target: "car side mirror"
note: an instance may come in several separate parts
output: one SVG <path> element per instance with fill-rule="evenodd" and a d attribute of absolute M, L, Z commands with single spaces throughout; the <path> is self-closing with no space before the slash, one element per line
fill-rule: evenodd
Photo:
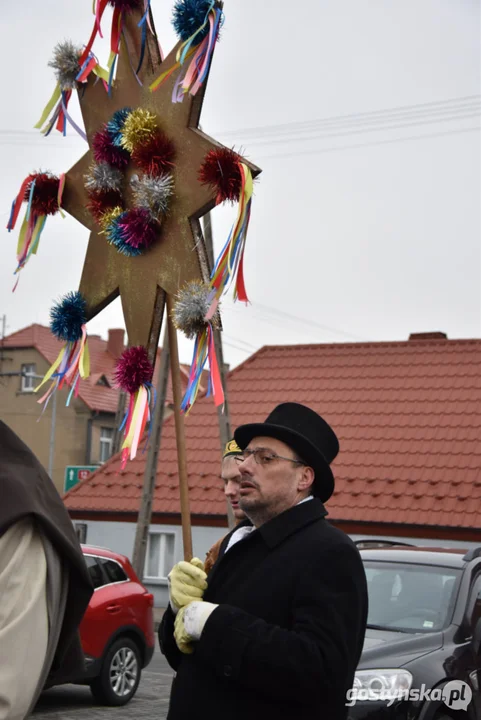
<path fill-rule="evenodd" d="M 472 638 L 472 645 L 475 656 L 480 655 L 481 651 L 481 618 L 479 618 L 476 623 Z"/>

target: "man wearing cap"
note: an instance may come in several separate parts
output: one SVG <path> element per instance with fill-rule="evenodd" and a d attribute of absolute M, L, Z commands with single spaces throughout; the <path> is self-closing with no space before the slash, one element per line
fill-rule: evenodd
<path fill-rule="evenodd" d="M 224 493 L 231 506 L 233 514 L 237 524 L 246 518 L 245 514 L 241 509 L 239 504 L 240 494 L 240 484 L 241 476 L 239 468 L 239 463 L 242 459 L 242 451 L 239 447 L 234 439 L 233 439 L 226 444 L 223 455 L 221 474 L 221 478 L 224 483 Z M 210 549 L 207 554 L 204 563 L 204 570 L 207 575 L 217 560 L 222 543 L 224 538 L 220 538 Z"/>
<path fill-rule="evenodd" d="M 240 426 L 235 433 L 235 440 L 243 451 L 239 505 L 248 517 L 223 540 L 218 561 L 207 579 L 197 561 L 176 565 L 176 581 L 171 584 L 171 607 L 165 612 L 159 632 L 160 647 L 176 673 L 172 688 L 168 720 L 185 720 L 206 715 L 211 720 L 237 719 L 264 720 L 271 717 L 277 720 L 346 720 L 346 692 L 351 688 L 362 649 L 367 615 L 367 590 L 363 565 L 356 547 L 344 533 L 327 523 L 324 505 L 334 491 L 334 479 L 330 465 L 340 450 L 337 437 L 327 422 L 310 408 L 296 403 L 282 403 L 262 423 Z"/>

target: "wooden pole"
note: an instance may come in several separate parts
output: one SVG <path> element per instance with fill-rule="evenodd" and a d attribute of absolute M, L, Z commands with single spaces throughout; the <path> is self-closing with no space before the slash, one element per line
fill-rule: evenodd
<path fill-rule="evenodd" d="M 221 332 L 219 328 L 214 328 L 213 332 L 214 338 L 214 344 L 220 371 L 221 379 L 225 398 L 223 407 L 217 407 L 221 452 L 222 454 L 226 445 L 232 438 L 227 388 L 227 368 L 224 362 Z M 209 260 L 211 267 L 214 268 L 214 253 L 211 214 L 209 211 L 203 218 L 204 239 Z M 233 529 L 235 525 L 235 519 L 230 502 L 226 499 L 228 525 L 229 529 Z"/>
<path fill-rule="evenodd" d="M 177 333 L 171 318 L 173 304 L 172 297 L 167 295 L 167 320 L 170 349 L 170 358 L 176 435 L 179 478 L 179 485 L 181 512 L 184 560 L 189 561 L 193 558 L 191 523 L 189 500 L 188 480 L 184 420 L 181 412 L 182 392 L 180 369 L 178 351 Z"/>
<path fill-rule="evenodd" d="M 168 331 L 166 327 L 164 334 L 157 385 L 157 398 L 152 421 L 152 429 L 146 465 L 141 503 L 137 523 L 132 565 L 139 578 L 143 579 L 149 531 L 152 514 L 152 508 L 159 453 L 167 393 L 170 361 L 170 353 Z"/>

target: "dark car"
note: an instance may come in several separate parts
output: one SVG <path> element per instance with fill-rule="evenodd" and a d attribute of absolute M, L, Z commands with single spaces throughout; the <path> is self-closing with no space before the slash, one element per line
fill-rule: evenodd
<path fill-rule="evenodd" d="M 104 704 L 118 706 L 123 705 L 130 701 L 137 691 L 142 671 L 152 659 L 155 644 L 153 610 L 153 596 L 138 579 L 127 557 L 106 549 L 84 545 L 82 549 L 95 590 L 80 626 L 81 643 L 86 657 L 86 668 L 84 677 L 74 678 L 73 682 L 89 685 L 96 700 Z"/>
<path fill-rule="evenodd" d="M 470 551 L 402 546 L 361 549 L 368 584 L 369 602 L 368 624 L 363 652 L 356 674 L 354 687 L 347 700 L 349 720 L 386 720 L 481 720 L 481 547 Z"/>

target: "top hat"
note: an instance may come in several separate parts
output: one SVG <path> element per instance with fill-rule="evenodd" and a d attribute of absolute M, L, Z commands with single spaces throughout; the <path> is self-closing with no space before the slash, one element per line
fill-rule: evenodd
<path fill-rule="evenodd" d="M 334 478 L 330 465 L 339 452 L 339 442 L 337 436 L 329 425 L 323 418 L 310 408 L 297 403 L 284 403 L 277 406 L 266 419 L 264 423 L 253 423 L 239 426 L 234 434 L 235 439 L 241 450 L 245 449 L 251 440 L 256 437 L 266 436 L 275 438 L 283 442 L 296 452 L 306 465 L 313 468 L 316 476 L 312 488 L 312 493 L 324 502 L 332 495 L 334 488 Z"/>

